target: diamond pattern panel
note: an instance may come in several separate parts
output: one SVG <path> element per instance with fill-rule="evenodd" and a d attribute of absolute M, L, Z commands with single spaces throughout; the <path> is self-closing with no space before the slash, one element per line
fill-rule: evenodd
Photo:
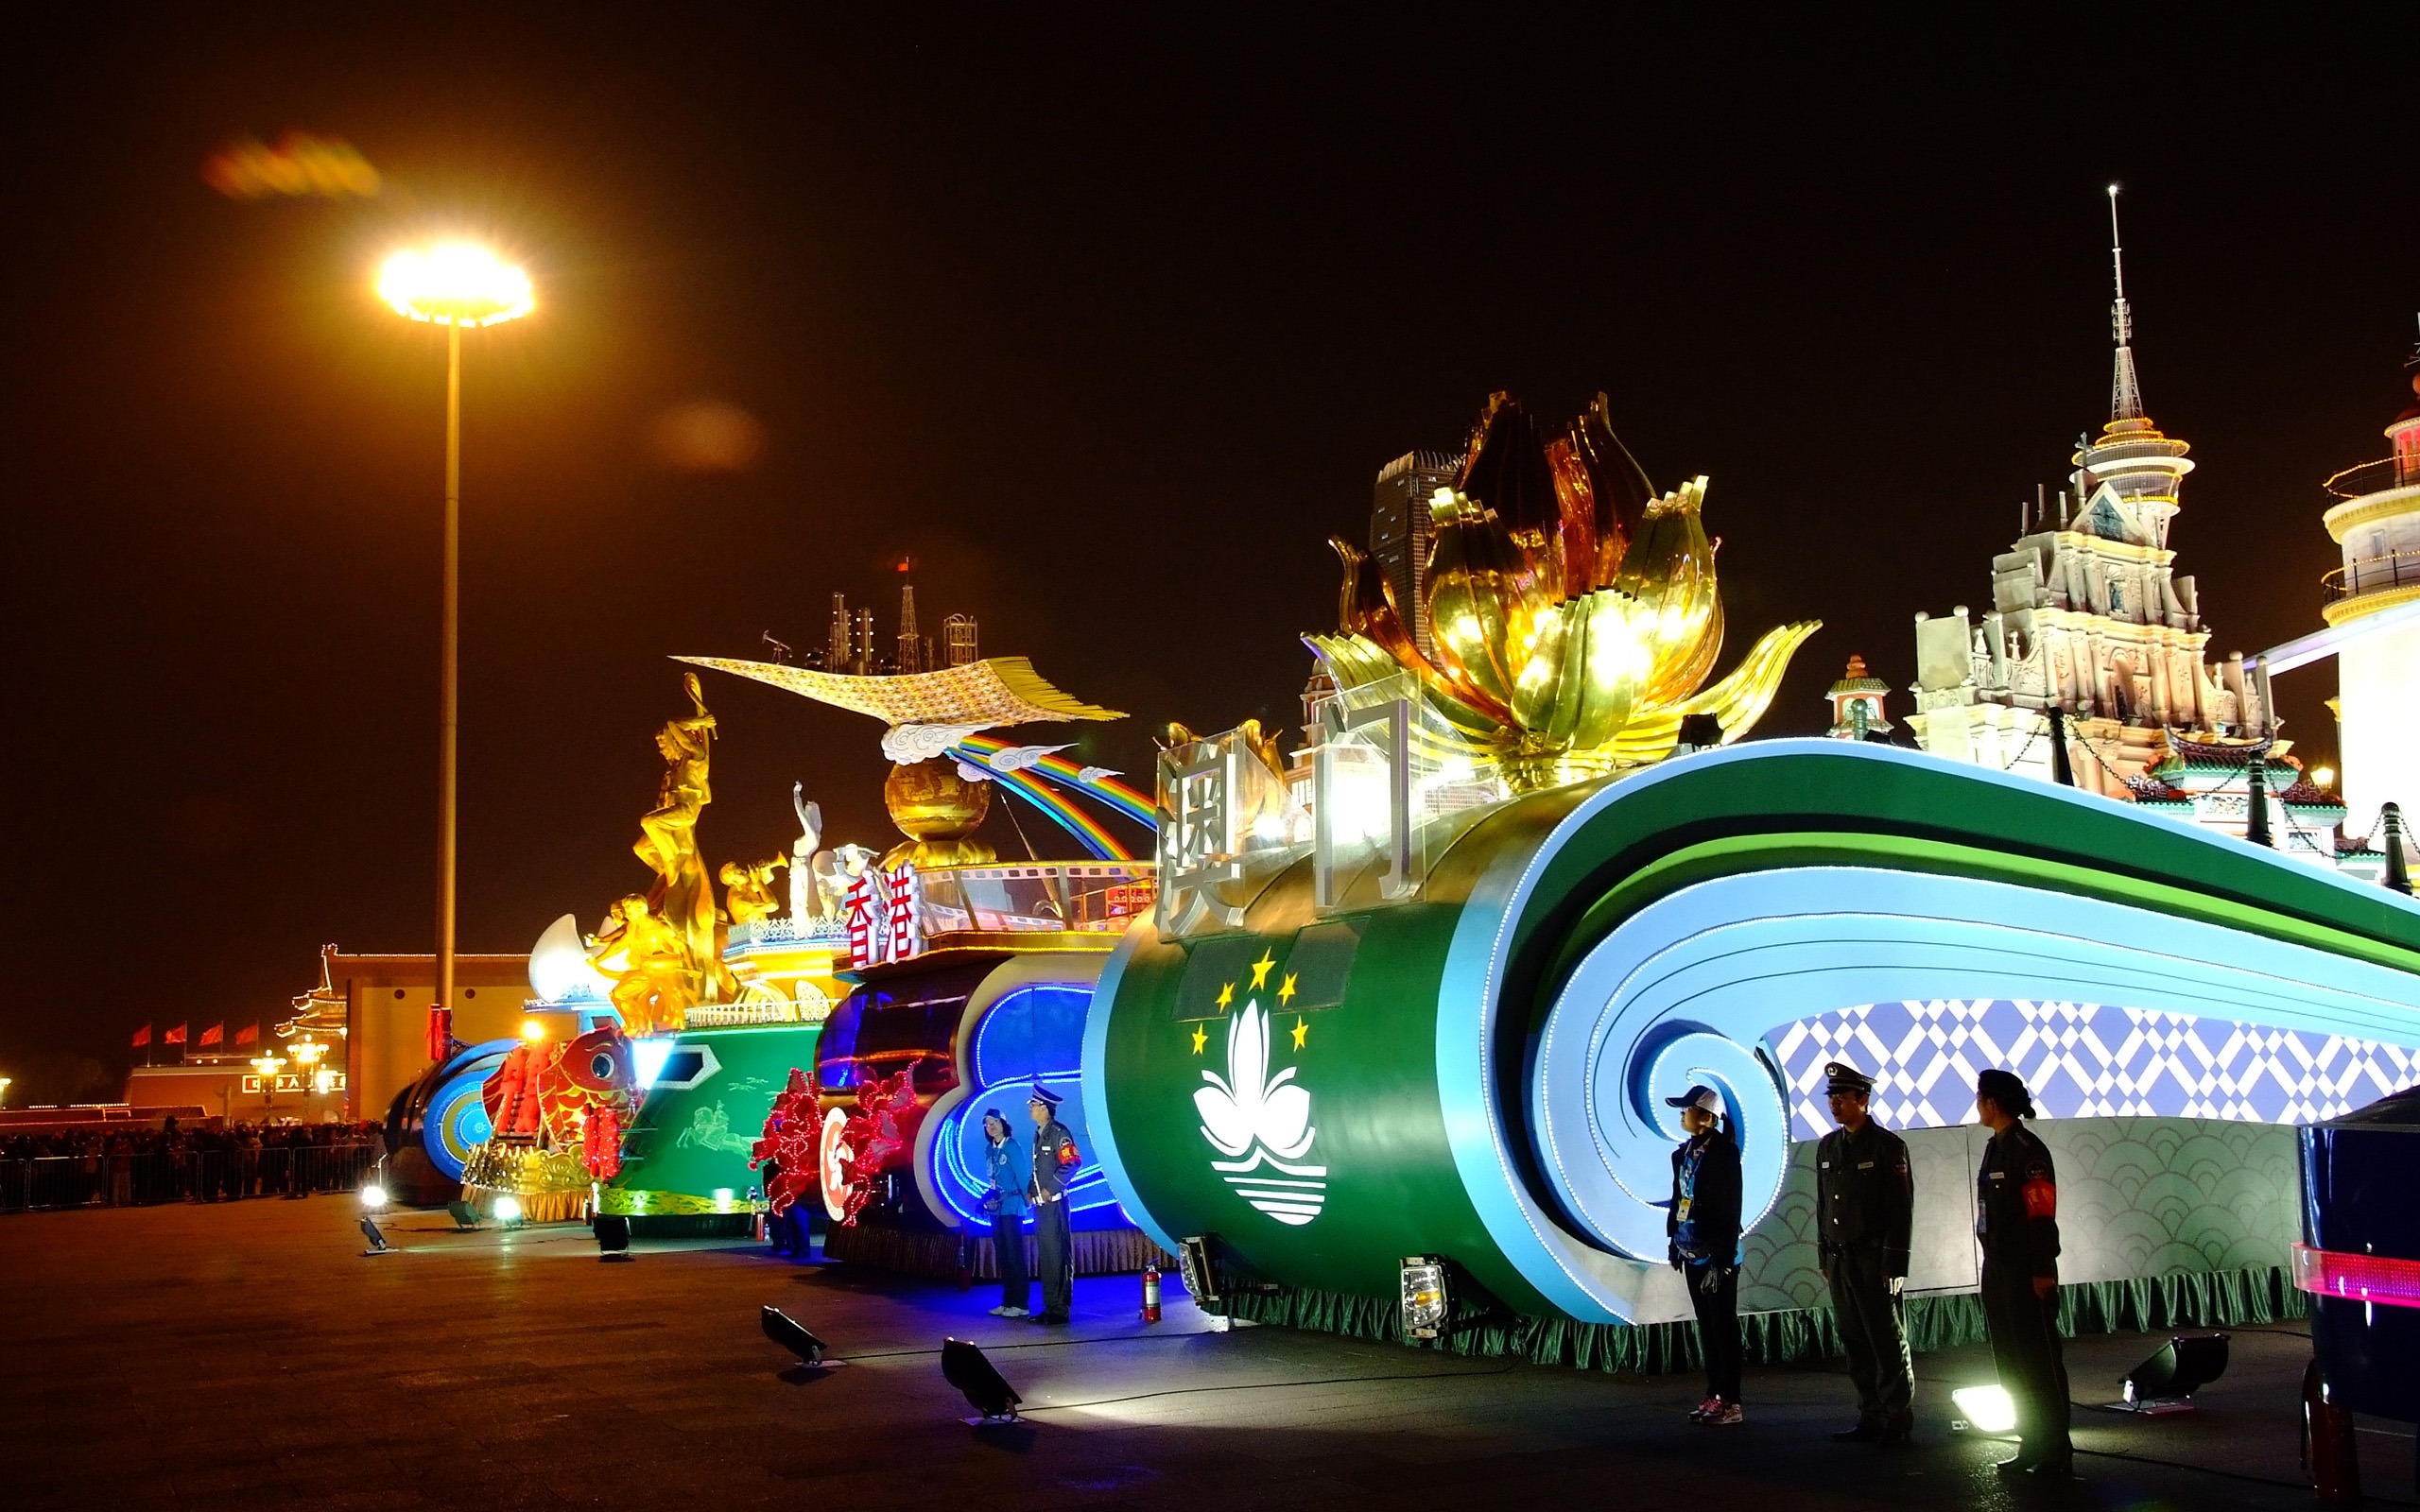
<path fill-rule="evenodd" d="M 2157 1116 L 2295 1125 L 2324 1121 L 2420 1081 L 2420 1050 L 2400 1045 L 2169 1013 L 2065 1002 L 1934 1000 L 1867 1005 L 1799 1021 L 1766 1037 L 1788 1081 L 1793 1139 L 1816 1139 L 1831 1128 L 1822 1068 L 1832 1059 L 1846 1059 L 1877 1078 L 1872 1110 L 1888 1127 L 1945 1127 L 1971 1120 L 1974 1078 L 1982 1068 L 2003 1067 L 2021 1075 L 2045 1117 Z"/>

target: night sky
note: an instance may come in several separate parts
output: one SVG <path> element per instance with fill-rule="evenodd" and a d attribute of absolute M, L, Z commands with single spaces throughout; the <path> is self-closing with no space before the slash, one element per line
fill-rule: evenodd
<path fill-rule="evenodd" d="M 2217 36 L 2078 15 L 1986 30 L 1775 31 L 1749 11 L 1679 34 L 1486 7 L 1434 23 L 1232 7 L 1145 19 L 1111 7 L 932 11 L 865 31 L 739 8 L 396 9 L 354 24 L 248 9 L 26 6 L 0 16 L 0 272 L 12 802 L 0 1064 L 26 1095 L 112 1094 L 135 1024 L 274 1022 L 316 976 L 318 948 L 430 949 L 443 341 L 371 296 L 375 263 L 395 245 L 469 232 L 523 260 L 539 285 L 534 317 L 466 339 L 461 948 L 521 951 L 562 911 L 585 924 L 648 876 L 629 850 L 661 768 L 649 732 L 684 706 L 670 654 L 761 655 L 761 635 L 820 646 L 836 589 L 895 629 L 897 558 L 912 555 L 922 618 L 977 613 L 986 654 L 1024 653 L 1068 692 L 1132 713 L 1115 726 L 1027 728 L 1149 785 L 1150 728 L 1298 721 L 1306 631 L 1333 627 L 1332 532 L 1363 538 L 1374 470 L 1409 448 L 1456 448 L 1488 391 L 1507 387 L 1557 421 L 1599 389 L 1659 488 L 1705 472 L 1733 638 L 1720 671 L 1772 623 L 1823 617 L 1760 733 L 1812 733 L 1850 652 L 1902 689 L 1912 679 L 1911 614 L 1982 604 L 2021 499 L 2063 483 L 2071 438 L 2108 418 L 2107 181 L 2125 184 L 2127 266 L 2148 410 L 2198 461 L 2173 536 L 2222 657 L 2319 627 L 2323 477 L 2383 452 L 2420 296 L 2407 21 Z M 709 673 L 721 734 L 703 836 L 710 862 L 786 846 L 794 778 L 823 802 L 830 839 L 889 844 L 874 722 Z M 378 198 L 228 199 L 203 182 L 202 162 L 235 138 L 342 137 L 385 175 Z M 702 401 L 740 407 L 762 427 L 762 451 L 740 471 L 683 467 L 661 441 L 666 414 Z M 2332 755 L 2325 664 L 2278 685 L 2299 750 Z M 1045 854 L 1074 847 L 1028 814 Z"/>

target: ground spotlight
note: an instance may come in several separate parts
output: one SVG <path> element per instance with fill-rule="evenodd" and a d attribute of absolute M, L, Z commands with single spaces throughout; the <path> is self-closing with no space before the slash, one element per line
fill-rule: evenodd
<path fill-rule="evenodd" d="M 384 1210 L 388 1206 L 389 1197 L 383 1187 L 373 1182 L 365 1185 L 360 1189 L 359 1197 L 365 1210 L 374 1212 Z"/>
<path fill-rule="evenodd" d="M 468 1200 L 458 1199 L 447 1205 L 447 1211 L 457 1225 L 458 1231 L 475 1231 L 479 1225 L 479 1216 L 476 1209 Z"/>
<path fill-rule="evenodd" d="M 1435 1339 L 1444 1331 L 1451 1312 L 1451 1298 L 1446 1262 L 1440 1255 L 1405 1256 L 1400 1268 L 1400 1296 L 1404 1333 L 1409 1338 Z"/>
<path fill-rule="evenodd" d="M 972 1426 L 1017 1421 L 1021 1399 L 974 1343 L 946 1337 L 942 1357 L 944 1377 L 981 1416 L 965 1420 Z"/>
<path fill-rule="evenodd" d="M 523 1220 L 523 1209 L 517 1198 L 508 1194 L 499 1195 L 494 1199 L 493 1211 L 496 1220 L 508 1228 L 518 1227 Z"/>
<path fill-rule="evenodd" d="M 1983 1434 L 2004 1434 L 2014 1431 L 2017 1425 L 2014 1402 L 2003 1386 L 1992 1384 L 1959 1388 L 1952 1391 L 1953 1403 L 1963 1416 L 1963 1426 Z"/>
<path fill-rule="evenodd" d="M 1207 1306 L 1222 1301 L 1212 1262 L 1211 1247 L 1214 1236 L 1201 1235 L 1183 1238 L 1179 1245 L 1179 1264 L 1185 1289 L 1198 1305 Z"/>
<path fill-rule="evenodd" d="M 2191 1393 L 2223 1374 L 2229 1360 L 2229 1334 L 2221 1332 L 2201 1337 L 2174 1337 L 2123 1378 L 2121 1383 L 2122 1402 L 2112 1404 L 2122 1410 L 2155 1415 L 2193 1410 Z"/>
<path fill-rule="evenodd" d="M 633 1258 L 630 1251 L 631 1230 L 629 1217 L 622 1215 L 598 1214 L 594 1223 L 594 1232 L 600 1253 L 600 1262 L 631 1262 Z"/>
<path fill-rule="evenodd" d="M 762 1330 L 768 1338 L 797 1354 L 804 1364 L 819 1367 L 823 1362 L 825 1343 L 802 1325 L 775 1307 L 769 1305 L 762 1307 L 760 1317 Z"/>
<path fill-rule="evenodd" d="M 365 1257 L 377 1256 L 394 1252 L 385 1240 L 381 1231 L 372 1218 L 365 1214 L 358 1221 L 358 1227 L 371 1246 L 362 1252 Z"/>

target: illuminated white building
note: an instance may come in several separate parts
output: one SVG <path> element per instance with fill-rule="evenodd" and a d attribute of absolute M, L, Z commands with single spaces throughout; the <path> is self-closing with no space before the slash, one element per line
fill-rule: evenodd
<path fill-rule="evenodd" d="M 2385 429 L 2392 455 L 2338 473 L 2326 486 L 2339 501 L 2326 510 L 2323 524 L 2342 549 L 2342 566 L 2325 580 L 2328 601 L 2323 612 L 2330 627 L 2345 627 L 2420 599 L 2420 402 L 2414 402 Z M 2338 653 L 2341 779 L 2351 823 L 2366 828 L 2387 800 L 2410 808 L 2420 803 L 2420 623 L 2407 623 L 2345 640 Z M 2413 387 L 2420 391 L 2420 354 L 2415 354 Z"/>

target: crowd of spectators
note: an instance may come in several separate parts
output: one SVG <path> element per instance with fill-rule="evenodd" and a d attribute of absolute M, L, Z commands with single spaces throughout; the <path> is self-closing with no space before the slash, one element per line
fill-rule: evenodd
<path fill-rule="evenodd" d="M 72 1125 L 40 1132 L 0 1136 L 0 1159 L 16 1160 L 103 1154 L 166 1154 L 205 1151 L 330 1146 L 379 1141 L 384 1126 L 378 1123 L 208 1122 L 182 1124 L 172 1116 L 160 1126 L 130 1127 L 98 1124 Z"/>
<path fill-rule="evenodd" d="M 224 1200 L 250 1196 L 353 1189 L 383 1152 L 382 1125 L 372 1123 L 257 1123 L 212 1121 L 186 1125 L 171 1118 L 159 1126 L 75 1125 L 0 1136 L 0 1209 Z"/>

